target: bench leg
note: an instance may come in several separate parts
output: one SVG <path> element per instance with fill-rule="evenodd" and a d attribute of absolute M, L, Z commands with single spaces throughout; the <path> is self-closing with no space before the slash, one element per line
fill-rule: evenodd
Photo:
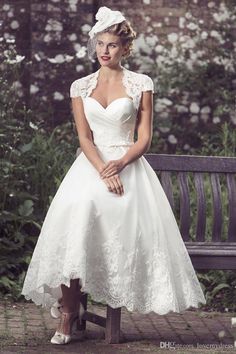
<path fill-rule="evenodd" d="M 107 305 L 106 327 L 105 338 L 106 343 L 110 344 L 115 343 L 120 343 L 120 329 L 121 311 L 121 307 L 114 309 Z"/>
<path fill-rule="evenodd" d="M 78 320 L 77 322 L 77 329 L 78 331 L 82 331 L 86 330 L 86 320 L 83 320 L 82 318 L 81 325 Z M 88 295 L 87 294 L 83 294 L 81 298 L 80 303 L 82 303 L 83 306 L 86 312 L 87 309 L 87 299 Z"/>

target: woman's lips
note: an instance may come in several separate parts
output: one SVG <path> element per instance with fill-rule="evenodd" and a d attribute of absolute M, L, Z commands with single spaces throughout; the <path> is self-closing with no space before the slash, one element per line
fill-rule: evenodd
<path fill-rule="evenodd" d="M 109 60 L 111 58 L 106 56 L 101 56 L 101 59 L 105 61 Z"/>

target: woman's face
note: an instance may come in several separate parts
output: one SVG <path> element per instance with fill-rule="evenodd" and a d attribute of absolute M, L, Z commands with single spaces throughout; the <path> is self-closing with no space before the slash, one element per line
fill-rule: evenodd
<path fill-rule="evenodd" d="M 116 35 L 106 32 L 105 33 L 99 34 L 97 38 L 96 51 L 97 57 L 99 62 L 101 66 L 113 66 L 119 64 L 122 58 L 122 56 L 125 52 L 126 51 L 126 47 L 122 45 L 122 43 L 120 37 Z"/>

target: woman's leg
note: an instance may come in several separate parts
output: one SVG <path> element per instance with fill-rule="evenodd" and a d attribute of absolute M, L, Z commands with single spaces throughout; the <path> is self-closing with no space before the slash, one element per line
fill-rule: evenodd
<path fill-rule="evenodd" d="M 76 317 L 79 310 L 79 306 L 81 294 L 80 290 L 81 286 L 79 284 L 79 279 L 74 279 L 70 281 L 70 287 L 68 287 L 62 284 L 61 287 L 62 291 L 62 295 L 63 313 L 68 313 L 70 314 L 65 317 L 62 313 L 62 317 L 57 329 L 58 331 L 63 333 L 66 334 L 70 334 L 71 328 L 71 320 Z"/>
<path fill-rule="evenodd" d="M 66 285 L 61 285 L 62 292 L 63 312 L 73 312 L 77 311 L 80 299 L 81 294 L 80 291 L 81 286 L 79 286 L 79 279 L 74 279 L 70 281 L 70 287 L 64 286 Z"/>

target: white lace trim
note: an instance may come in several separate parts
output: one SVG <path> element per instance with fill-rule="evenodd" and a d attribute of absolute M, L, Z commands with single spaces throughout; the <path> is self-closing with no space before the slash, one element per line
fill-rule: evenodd
<path fill-rule="evenodd" d="M 138 110 L 141 98 L 141 96 L 143 91 L 150 91 L 154 92 L 154 84 L 151 78 L 147 75 L 131 71 L 122 66 L 123 70 L 123 75 L 122 82 L 126 90 L 127 95 L 133 99 L 135 109 Z M 90 96 L 92 92 L 96 87 L 100 69 L 95 72 L 85 77 L 76 80 L 71 84 L 70 91 L 70 97 L 76 97 L 80 96 L 84 98 Z"/>
<path fill-rule="evenodd" d="M 171 311 L 181 312 L 190 307 L 199 307 L 199 302 L 206 303 L 203 293 L 186 250 L 184 248 L 176 250 L 176 257 L 172 258 L 165 249 L 161 250 L 157 240 L 147 253 L 142 246 L 142 233 L 138 232 L 134 235 L 130 235 L 135 241 L 134 247 L 132 251 L 127 252 L 124 245 L 119 241 L 119 226 L 114 226 L 105 242 L 101 242 L 101 237 L 96 238 L 98 223 L 94 223 L 99 217 L 94 208 L 90 216 L 90 223 L 77 234 L 85 233 L 83 247 L 75 250 L 74 242 L 66 242 L 70 235 L 53 235 L 54 239 L 58 238 L 65 241 L 65 243 L 59 242 L 54 248 L 50 247 L 50 240 L 47 248 L 47 240 L 53 232 L 53 228 L 44 233 L 44 242 L 41 237 L 38 243 L 38 249 L 32 259 L 25 281 L 22 293 L 27 300 L 31 299 L 38 305 L 49 307 L 61 296 L 60 288 L 61 284 L 69 285 L 71 279 L 80 279 L 81 290 L 90 294 L 93 300 L 107 304 L 114 308 L 125 306 L 130 311 L 137 311 L 144 314 L 153 311 L 159 314 L 166 314 Z M 74 229 L 75 213 L 70 222 L 72 235 Z M 76 259 L 75 252 L 79 253 Z"/>

